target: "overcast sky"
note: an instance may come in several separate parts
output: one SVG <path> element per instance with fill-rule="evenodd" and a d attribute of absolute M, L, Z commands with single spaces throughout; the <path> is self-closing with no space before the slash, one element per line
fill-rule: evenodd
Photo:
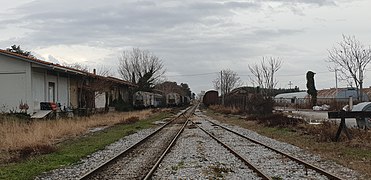
<path fill-rule="evenodd" d="M 367 0 L 258 0 L 242 1 L 198 0 L 176 1 L 158 0 L 154 1 L 134 0 L 93 1 L 89 0 L 24 0 L 10 1 L 0 0 L 0 48 L 5 49 L 14 44 L 21 45 L 22 49 L 28 50 L 41 59 L 58 63 L 82 63 L 92 68 L 105 67 L 111 69 L 112 73 L 117 74 L 118 58 L 123 50 L 130 50 L 134 47 L 149 50 L 162 59 L 167 70 L 166 74 L 168 80 L 180 83 L 188 83 L 193 91 L 198 93 L 202 90 L 214 89 L 212 83 L 221 69 L 230 69 L 238 73 L 245 85 L 250 85 L 248 66 L 261 61 L 262 57 L 280 57 L 283 62 L 282 68 L 277 72 L 278 88 L 289 88 L 289 82 L 301 89 L 306 89 L 305 74 L 309 69 L 317 73 L 315 77 L 317 89 L 335 87 L 334 73 L 329 71 L 327 62 L 328 50 L 342 40 L 342 34 L 353 35 L 366 46 L 371 45 L 371 1 Z M 365 80 L 365 87 L 371 86 L 371 64 Z M 340 86 L 347 86 L 344 81 Z"/>

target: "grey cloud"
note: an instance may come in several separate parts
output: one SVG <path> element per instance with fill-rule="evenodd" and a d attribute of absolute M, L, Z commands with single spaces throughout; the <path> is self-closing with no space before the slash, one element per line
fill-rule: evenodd
<path fill-rule="evenodd" d="M 336 0 L 267 0 L 265 1 L 276 2 L 280 2 L 288 4 L 308 4 L 322 6 L 331 6 L 336 5 Z"/>

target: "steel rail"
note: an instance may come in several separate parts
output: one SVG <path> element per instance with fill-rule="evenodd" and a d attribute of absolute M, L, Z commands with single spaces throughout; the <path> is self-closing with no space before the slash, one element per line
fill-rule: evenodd
<path fill-rule="evenodd" d="M 188 119 L 183 125 L 181 129 L 178 132 L 169 145 L 166 149 L 162 154 L 155 164 L 147 174 L 144 179 L 144 180 L 148 180 L 151 179 L 152 176 L 155 171 L 164 158 L 168 153 L 175 143 L 180 135 L 184 130 L 189 121 Z"/>
<path fill-rule="evenodd" d="M 129 147 L 103 163 L 78 178 L 80 180 L 85 180 L 89 179 L 90 176 L 95 173 L 107 166 L 109 166 L 110 163 L 129 153 L 134 149 L 145 142 L 167 126 L 176 120 L 181 116 L 184 116 L 192 107 L 188 107 L 190 108 L 186 108 L 185 110 L 170 121 L 166 123 L 155 131 L 142 139 L 138 142 Z M 195 106 L 193 110 L 196 109 Z"/>
<path fill-rule="evenodd" d="M 170 150 L 173 146 L 179 137 L 180 135 L 184 130 L 189 121 L 189 117 L 193 115 L 194 111 L 196 110 L 198 105 L 196 105 L 190 108 L 194 108 L 189 111 L 191 112 L 189 116 L 188 117 L 184 117 L 187 119 L 185 123 L 183 124 L 182 128 L 181 128 L 168 146 L 164 151 L 157 161 L 153 166 L 151 169 L 143 179 L 146 180 L 152 179 L 151 178 L 153 174 L 157 169 L 159 165 L 167 154 L 171 151 Z"/>
<path fill-rule="evenodd" d="M 192 121 L 191 120 L 192 124 L 193 124 L 204 132 L 211 137 L 220 144 L 227 149 L 245 164 L 251 169 L 258 174 L 258 176 L 264 179 L 268 180 L 272 180 L 272 178 L 265 174 L 264 174 L 262 170 L 261 170 L 251 163 L 249 161 L 239 154 L 233 149 L 226 144 L 224 143 L 216 137 L 209 132 L 202 128 Z"/>
<path fill-rule="evenodd" d="M 260 145 L 265 147 L 277 153 L 285 156 L 295 161 L 300 164 L 304 165 L 307 169 L 308 168 L 312 169 L 324 175 L 330 179 L 337 180 L 343 180 L 343 179 L 314 165 L 304 161 L 304 160 L 298 158 L 288 154 L 270 146 L 256 140 L 250 138 L 244 135 L 230 129 L 226 127 L 219 124 L 213 122 L 209 120 L 205 119 L 207 121 L 214 125 L 222 128 L 239 136 L 248 140 L 252 142 Z"/>

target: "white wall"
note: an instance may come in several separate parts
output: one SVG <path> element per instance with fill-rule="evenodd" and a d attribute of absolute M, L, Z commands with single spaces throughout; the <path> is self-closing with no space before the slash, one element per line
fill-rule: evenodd
<path fill-rule="evenodd" d="M 69 84 L 68 77 L 64 77 L 59 75 L 55 75 L 48 73 L 45 72 L 47 71 L 42 72 L 42 70 L 34 68 L 32 72 L 32 89 L 34 110 L 36 111 L 40 110 L 40 102 L 49 102 L 48 90 L 49 86 L 49 82 L 53 82 L 55 85 L 55 101 L 56 103 L 60 103 L 62 109 L 69 106 Z"/>
<path fill-rule="evenodd" d="M 106 94 L 104 93 L 98 94 L 96 91 L 95 98 L 96 96 L 95 101 L 95 108 L 103 108 L 105 107 L 106 99 Z"/>
<path fill-rule="evenodd" d="M 69 105 L 69 86 L 68 84 L 69 82 L 67 77 L 63 77 L 59 76 L 57 88 L 58 91 L 57 96 L 57 102 L 61 104 L 61 108 L 70 106 Z"/>
<path fill-rule="evenodd" d="M 29 98 L 30 92 L 30 88 L 31 82 L 27 82 L 30 78 L 30 65 L 29 63 L 2 55 L 0 55 L 0 112 L 3 111 L 8 112 L 11 110 L 15 110 L 19 112 L 18 108 L 20 103 L 27 103 L 30 107 L 31 110 L 33 106 L 30 96 Z"/>
<path fill-rule="evenodd" d="M 34 111 L 36 111 L 40 110 L 40 102 L 44 102 L 47 101 L 45 93 L 46 89 L 45 82 L 45 72 L 39 72 L 33 71 L 32 74 L 32 91 L 33 97 Z"/>

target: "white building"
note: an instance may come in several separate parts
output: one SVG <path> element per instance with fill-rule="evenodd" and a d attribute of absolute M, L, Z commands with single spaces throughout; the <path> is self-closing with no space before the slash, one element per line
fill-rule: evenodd
<path fill-rule="evenodd" d="M 60 105 L 61 109 L 68 107 L 72 109 L 81 108 L 101 108 L 106 106 L 106 94 L 112 92 L 116 92 L 118 87 L 120 91 L 128 92 L 128 88 L 133 86 L 131 83 L 109 77 L 104 77 L 83 71 L 51 63 L 9 52 L 4 50 L 0 50 L 0 113 L 5 112 L 20 112 L 22 107 L 28 107 L 27 113 L 32 114 L 40 110 L 42 102 L 54 102 Z M 96 96 L 97 91 L 95 87 L 104 87 L 100 89 L 101 95 Z"/>

